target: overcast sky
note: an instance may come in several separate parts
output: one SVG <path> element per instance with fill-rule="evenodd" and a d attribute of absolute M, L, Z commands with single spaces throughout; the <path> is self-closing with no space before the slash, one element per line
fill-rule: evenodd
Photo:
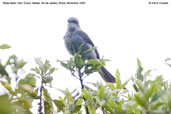
<path fill-rule="evenodd" d="M 85 0 L 86 4 L 84 5 L 3 5 L 1 0 L 0 7 L 0 44 L 6 43 L 12 46 L 12 48 L 8 50 L 0 50 L 0 57 L 4 60 L 10 55 L 15 54 L 20 58 L 22 58 L 29 62 L 25 69 L 29 69 L 35 66 L 34 62 L 34 58 L 48 59 L 53 65 L 59 69 L 54 76 L 53 85 L 58 88 L 75 88 L 80 86 L 78 81 L 74 77 L 70 76 L 70 72 L 68 72 L 56 62 L 57 59 L 66 60 L 71 57 L 65 49 L 63 38 L 67 28 L 67 19 L 70 17 L 75 17 L 79 19 L 82 30 L 86 32 L 97 47 L 101 57 L 112 60 L 106 64 L 106 68 L 114 75 L 117 67 L 120 71 L 122 80 L 129 79 L 133 74 L 134 76 L 137 66 L 137 57 L 141 60 L 143 66 L 147 69 L 157 69 L 152 72 L 156 75 L 163 74 L 166 79 L 171 79 L 171 70 L 168 66 L 164 64 L 167 57 L 171 57 L 171 41 L 170 43 L 171 35 L 171 3 L 167 5 L 149 5 L 147 0 Z M 96 73 L 86 79 L 86 81 L 93 82 L 102 80 L 99 75 Z M 65 1 L 67 0 L 60 0 Z"/>

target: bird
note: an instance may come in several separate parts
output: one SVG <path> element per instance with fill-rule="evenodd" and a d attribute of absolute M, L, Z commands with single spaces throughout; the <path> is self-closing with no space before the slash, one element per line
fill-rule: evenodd
<path fill-rule="evenodd" d="M 82 45 L 82 49 L 80 53 L 84 52 L 85 51 L 94 47 L 95 46 L 88 35 L 88 34 L 83 31 L 82 30 L 79 23 L 78 19 L 74 17 L 70 17 L 67 21 L 68 21 L 67 24 L 68 22 L 67 30 L 63 38 L 64 38 L 64 40 L 65 46 L 67 50 L 70 54 L 74 56 L 74 54 L 75 54 L 68 41 L 70 38 L 70 42 L 71 41 L 74 48 L 77 53 L 78 51 L 80 46 Z M 99 73 L 105 82 L 116 83 L 115 78 L 105 67 L 101 67 L 101 71 L 100 69 Z M 100 59 L 100 56 L 98 51 L 96 50 L 98 49 L 93 49 L 95 50 L 92 50 L 84 55 L 88 60 L 93 59 Z"/>

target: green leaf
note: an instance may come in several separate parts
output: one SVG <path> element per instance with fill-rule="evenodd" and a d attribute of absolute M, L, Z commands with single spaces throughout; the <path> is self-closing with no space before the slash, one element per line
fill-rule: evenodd
<path fill-rule="evenodd" d="M 40 74 L 40 71 L 37 66 L 34 70 L 37 74 Z"/>
<path fill-rule="evenodd" d="M 166 91 L 165 90 L 161 90 L 157 92 L 152 96 L 151 102 L 157 101 L 160 97 L 166 93 Z"/>
<path fill-rule="evenodd" d="M 150 76 L 151 70 L 149 70 L 145 72 L 143 76 L 146 77 L 146 76 Z"/>
<path fill-rule="evenodd" d="M 127 85 L 131 78 L 127 80 L 125 80 L 127 81 L 122 84 L 122 88 L 123 88 Z"/>
<path fill-rule="evenodd" d="M 159 101 L 155 100 L 158 102 L 154 103 L 153 110 L 158 108 L 164 105 L 166 103 L 163 101 Z M 153 100 L 153 102 L 154 102 L 154 101 Z"/>
<path fill-rule="evenodd" d="M 21 60 L 16 57 L 18 56 L 13 55 L 11 56 L 10 56 L 6 63 L 5 68 L 7 65 L 11 65 L 11 66 L 13 73 L 17 74 L 18 70 L 23 68 L 24 66 L 27 62 L 25 62 L 22 58 Z"/>
<path fill-rule="evenodd" d="M 120 73 L 118 69 L 116 69 L 116 87 L 117 89 L 121 89 L 122 87 L 121 81 L 120 78 Z"/>
<path fill-rule="evenodd" d="M 143 85 L 142 81 L 140 80 L 135 80 L 137 87 L 138 85 L 138 90 L 142 90 L 140 91 L 144 92 Z"/>
<path fill-rule="evenodd" d="M 76 104 L 74 105 L 78 106 L 82 105 L 83 101 L 83 100 L 84 99 L 80 98 L 76 101 Z"/>
<path fill-rule="evenodd" d="M 59 100 L 53 100 L 54 104 L 56 105 L 57 109 L 58 112 L 63 111 L 64 111 L 64 109 L 65 105 Z"/>
<path fill-rule="evenodd" d="M 138 92 L 138 93 L 134 95 L 135 99 L 135 100 L 140 106 L 145 107 L 145 101 L 140 92 Z"/>
<path fill-rule="evenodd" d="M 162 82 L 163 80 L 163 79 L 162 75 L 158 76 L 157 76 L 155 80 L 155 82 Z"/>
<path fill-rule="evenodd" d="M 30 96 L 34 98 L 39 96 L 37 96 L 38 92 L 38 89 L 35 90 L 34 87 L 28 84 L 20 84 L 18 89 L 21 93 L 24 88 L 24 92 L 27 91 Z"/>
<path fill-rule="evenodd" d="M 66 96 L 65 96 L 67 99 L 69 103 L 70 104 L 74 103 L 74 100 L 71 93 L 67 90 L 66 92 Z"/>
<path fill-rule="evenodd" d="M 68 89 L 64 90 L 66 91 L 59 89 L 58 90 L 64 94 L 67 99 L 69 103 L 70 104 L 74 103 L 74 100 L 71 93 L 70 93 Z"/>
<path fill-rule="evenodd" d="M 155 85 L 151 85 L 151 87 L 145 89 L 145 96 L 144 94 L 146 101 L 149 101 L 149 99 L 154 93 L 156 88 Z M 144 85 L 145 85 L 145 84 L 144 83 Z"/>
<path fill-rule="evenodd" d="M 81 55 L 77 54 L 75 54 L 74 59 L 74 63 L 75 61 L 76 67 L 78 67 L 80 69 L 83 67 L 84 63 L 82 59 Z"/>
<path fill-rule="evenodd" d="M 34 86 L 36 85 L 36 81 L 35 77 L 31 74 L 29 74 L 31 73 L 27 74 L 25 78 L 21 79 L 19 82 L 19 84 L 28 84 Z"/>
<path fill-rule="evenodd" d="M 141 66 L 141 63 L 139 59 L 137 58 L 138 67 L 139 66 Z"/>
<path fill-rule="evenodd" d="M 140 90 L 138 88 L 135 84 L 135 82 L 133 85 L 134 90 L 137 92 Z"/>
<path fill-rule="evenodd" d="M 68 44 L 71 49 L 72 49 L 72 53 L 75 54 L 76 52 L 76 50 L 72 42 L 71 38 L 67 38 Z"/>
<path fill-rule="evenodd" d="M 48 77 L 43 77 L 42 79 L 43 83 L 51 83 L 53 79 L 53 77 L 51 76 L 46 76 Z"/>
<path fill-rule="evenodd" d="M 13 55 L 9 57 L 7 61 L 5 66 L 9 65 L 14 64 L 16 63 L 17 59 L 16 55 Z"/>
<path fill-rule="evenodd" d="M 84 45 L 84 43 L 83 43 L 79 46 L 78 51 L 78 52 L 76 53 L 81 54 L 82 50 L 82 48 Z"/>
<path fill-rule="evenodd" d="M 89 97 L 88 91 L 84 88 L 83 90 L 83 94 L 85 98 L 86 99 L 90 98 Z"/>
<path fill-rule="evenodd" d="M 137 75 L 136 73 L 137 78 L 143 81 L 144 79 L 144 77 L 142 75 L 143 67 L 142 69 L 141 63 L 139 59 L 137 59 L 138 66 L 137 71 Z"/>
<path fill-rule="evenodd" d="M 51 66 L 48 60 L 46 60 L 43 66 L 43 70 L 45 74 L 50 67 Z"/>
<path fill-rule="evenodd" d="M 24 66 L 27 62 L 26 62 L 22 60 L 21 60 L 19 61 L 18 62 L 18 66 L 17 64 L 18 68 L 23 68 Z"/>
<path fill-rule="evenodd" d="M 85 74 L 89 74 L 88 75 L 94 72 L 99 72 L 100 71 L 102 66 L 104 66 L 104 64 L 103 60 L 99 60 L 91 59 L 85 63 Z"/>
<path fill-rule="evenodd" d="M 11 86 L 8 82 L 0 81 L 1 84 L 10 92 L 12 90 Z"/>
<path fill-rule="evenodd" d="M 82 111 L 81 110 L 82 106 L 81 105 L 79 106 L 74 107 L 74 113 L 81 114 L 83 113 L 81 113 Z"/>
<path fill-rule="evenodd" d="M 96 114 L 96 109 L 94 107 L 90 107 L 89 105 L 88 110 L 89 108 L 89 113 L 92 114 Z"/>
<path fill-rule="evenodd" d="M 94 47 L 91 48 L 83 52 L 82 55 L 86 54 L 87 53 L 92 51 L 93 50 L 97 49 L 98 48 L 94 46 Z"/>
<path fill-rule="evenodd" d="M 7 49 L 12 47 L 6 44 L 2 44 L 1 46 L 0 44 L 0 49 Z"/>
<path fill-rule="evenodd" d="M 46 113 L 48 114 L 52 113 L 51 110 L 53 109 L 52 98 L 50 96 L 50 94 L 49 94 L 47 89 L 45 88 L 43 88 L 43 93 L 45 101 L 46 101 L 46 105 L 48 109 L 45 109 L 50 113 Z"/>
<path fill-rule="evenodd" d="M 0 60 L 0 75 L 3 76 L 7 76 L 8 78 L 8 74 L 5 68 L 6 67 L 2 65 Z"/>
<path fill-rule="evenodd" d="M 102 99 L 105 95 L 105 88 L 102 84 L 98 84 L 98 91 L 97 89 L 99 99 Z"/>
<path fill-rule="evenodd" d="M 40 58 L 36 58 L 35 61 L 37 64 L 38 66 L 39 64 L 39 67 L 42 71 L 44 66 L 44 65 L 42 60 Z"/>
<path fill-rule="evenodd" d="M 95 59 L 91 59 L 85 63 L 87 64 L 85 65 L 99 65 L 100 63 L 100 61 Z"/>
<path fill-rule="evenodd" d="M 113 89 L 112 90 L 117 88 L 115 87 L 114 83 L 110 83 L 108 82 L 105 84 L 109 87 L 111 88 L 109 89 Z"/>
<path fill-rule="evenodd" d="M 36 86 L 36 80 L 34 76 L 30 74 L 29 73 L 26 77 L 27 83 L 33 86 Z"/>
<path fill-rule="evenodd" d="M 69 70 L 69 68 L 68 64 L 64 63 L 63 61 L 57 60 L 58 63 L 59 61 L 61 65 L 68 70 Z"/>
<path fill-rule="evenodd" d="M 44 113 L 47 114 L 53 114 L 53 110 L 52 112 L 53 109 L 46 100 L 45 102 L 44 100 Z"/>
<path fill-rule="evenodd" d="M 4 95 L 0 95 L 0 114 L 12 114 L 14 110 L 12 110 L 11 106 L 11 102 L 8 95 L 6 94 Z"/>
<path fill-rule="evenodd" d="M 120 113 L 122 112 L 122 105 L 120 101 L 117 105 L 117 112 Z"/>
<path fill-rule="evenodd" d="M 23 97 L 19 97 L 21 98 L 17 100 L 13 100 L 15 101 L 11 104 L 21 106 L 23 109 L 23 111 L 29 110 L 32 106 L 32 101 L 29 96 L 21 96 Z M 16 112 L 18 112 L 17 110 Z M 30 114 L 29 112 L 28 114 Z M 26 94 L 25 93 L 25 95 L 26 95 Z M 15 108 L 15 110 L 16 110 L 16 109 Z M 22 110 L 21 109 L 21 111 L 22 111 Z M 19 112 L 19 114 L 20 114 L 20 113 Z M 21 112 L 21 114 L 22 114 L 22 113 Z"/>
<path fill-rule="evenodd" d="M 50 72 L 51 74 L 57 69 L 53 67 L 51 69 L 50 67 Z"/>
<path fill-rule="evenodd" d="M 107 105 L 104 105 L 104 108 L 112 114 L 115 114 L 112 108 L 109 104 L 105 104 Z"/>

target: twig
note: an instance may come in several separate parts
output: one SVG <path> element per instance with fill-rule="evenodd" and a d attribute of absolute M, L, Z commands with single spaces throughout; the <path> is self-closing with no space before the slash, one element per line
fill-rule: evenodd
<path fill-rule="evenodd" d="M 82 72 L 81 74 L 81 69 L 78 69 L 78 73 L 81 86 L 82 91 L 84 89 L 83 78 L 82 80 L 83 74 Z M 88 107 L 84 107 L 86 108 L 86 114 L 89 114 Z M 84 101 L 86 101 L 86 100 L 83 96 Z"/>
<path fill-rule="evenodd" d="M 43 87 L 43 83 L 41 79 L 41 86 L 40 86 L 40 102 L 38 104 L 39 105 L 38 112 L 39 112 L 39 114 L 43 114 L 42 109 L 43 109 L 42 100 L 43 99 L 42 93 L 43 94 L 43 88 L 45 88 Z M 44 75 L 41 75 L 41 77 Z M 41 73 L 42 74 L 42 73 Z"/>

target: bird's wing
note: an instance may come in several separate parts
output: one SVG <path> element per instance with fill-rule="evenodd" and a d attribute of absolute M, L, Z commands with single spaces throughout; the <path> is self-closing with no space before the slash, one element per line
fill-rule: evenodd
<path fill-rule="evenodd" d="M 93 46 L 94 48 L 94 45 L 92 41 L 91 41 L 89 37 L 85 32 L 81 31 L 77 31 L 73 34 L 77 35 L 77 37 L 81 38 L 87 43 Z M 100 58 L 99 54 L 96 48 L 95 50 L 95 54 L 96 52 L 97 59 L 101 59 Z"/>

